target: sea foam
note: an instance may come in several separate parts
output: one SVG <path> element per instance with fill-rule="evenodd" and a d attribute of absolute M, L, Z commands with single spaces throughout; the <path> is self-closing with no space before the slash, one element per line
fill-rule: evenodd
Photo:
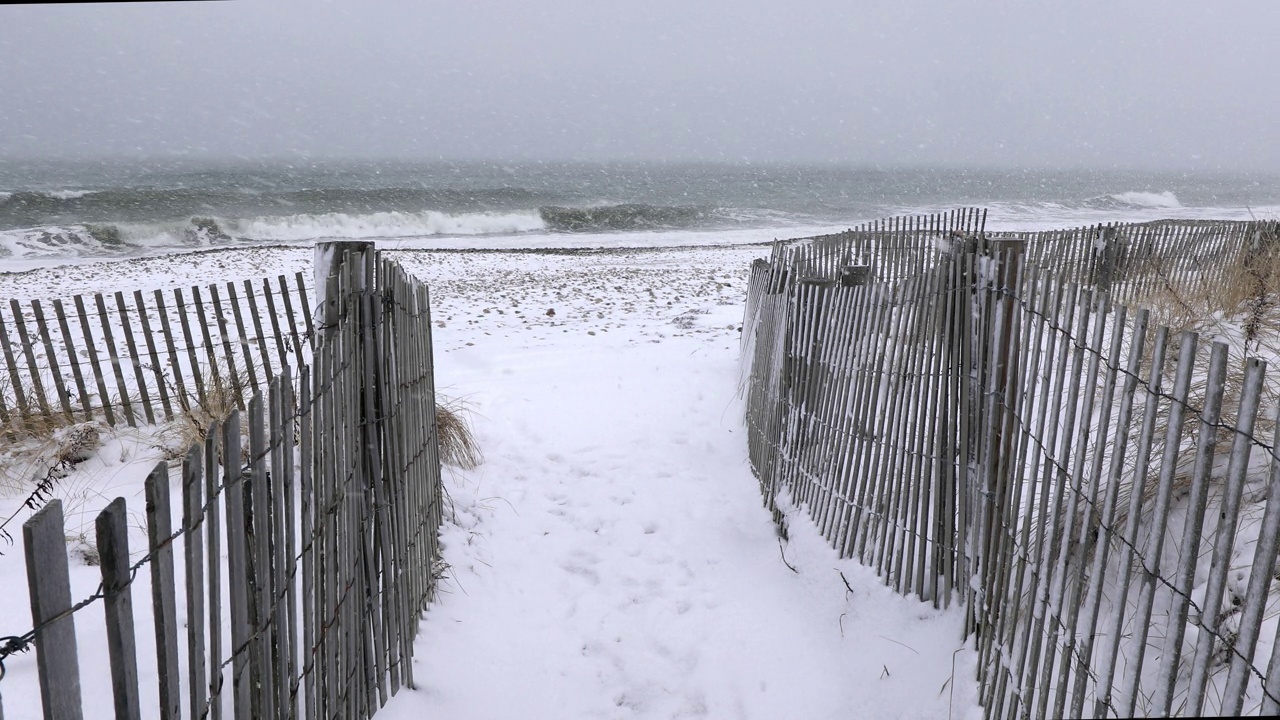
<path fill-rule="evenodd" d="M 1160 192 L 1131 191 L 1106 196 L 1120 203 L 1141 208 L 1159 208 L 1168 209 L 1181 208 L 1182 204 L 1172 192 L 1168 191 Z"/>

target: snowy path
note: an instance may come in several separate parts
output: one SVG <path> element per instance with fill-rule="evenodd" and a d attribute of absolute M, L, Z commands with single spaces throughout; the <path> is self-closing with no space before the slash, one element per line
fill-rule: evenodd
<path fill-rule="evenodd" d="M 456 514 L 443 533 L 451 578 L 423 624 L 414 667 L 419 689 L 395 698 L 385 710 L 390 718 L 753 718 L 948 717 L 953 653 L 959 646 L 959 613 L 936 613 L 931 607 L 893 595 L 866 569 L 841 560 L 800 520 L 785 551 L 794 573 L 780 559 L 779 543 L 748 466 L 736 392 L 737 332 L 725 328 L 742 313 L 740 306 L 708 307 L 687 332 L 645 338 L 656 327 L 641 319 L 589 337 L 585 328 L 506 334 L 484 322 L 438 331 L 437 374 L 446 391 L 466 395 L 477 409 L 476 428 L 487 459 L 475 472 L 457 473 L 450 483 Z M 972 660 L 966 651 L 959 653 L 953 717 L 966 717 L 973 709 Z M 849 595 L 836 569 L 842 570 L 856 591 Z"/>

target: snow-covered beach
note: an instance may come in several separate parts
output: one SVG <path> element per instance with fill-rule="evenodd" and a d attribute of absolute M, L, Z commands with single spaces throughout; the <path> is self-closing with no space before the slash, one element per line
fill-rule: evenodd
<path fill-rule="evenodd" d="M 383 711 L 388 717 L 545 718 L 576 717 L 970 717 L 978 714 L 972 652 L 962 644 L 960 611 L 941 612 L 892 592 L 869 570 L 839 559 L 804 519 L 791 523 L 788 541 L 780 542 L 747 463 L 740 396 L 739 334 L 749 262 L 768 251 L 762 244 L 676 247 L 439 251 L 423 249 L 392 250 L 395 260 L 431 285 L 438 387 L 468 407 L 486 460 L 473 471 L 450 469 L 445 482 L 453 502 L 442 530 L 447 577 L 423 624 L 416 651 L 416 690 L 402 692 Z M 53 297 L 84 291 L 168 287 L 311 270 L 309 246 L 229 249 L 0 274 L 0 296 Z M 79 521 L 89 527 L 96 511 L 118 493 L 140 508 L 142 476 L 165 450 L 146 430 L 111 432 L 99 460 L 80 466 L 62 485 L 78 493 Z M 86 706 L 110 702 L 100 611 L 79 613 Z M 1 689 L 7 718 L 38 714 L 34 657 L 11 657 Z M 0 599 L 1 632 L 22 632 L 29 624 L 25 593 Z M 25 582 L 21 547 L 11 546 L 0 559 L 0 582 L 19 589 Z M 95 589 L 98 569 L 72 559 L 73 596 Z M 0 505 L 6 517 L 22 498 L 7 493 Z M 155 680 L 143 667 L 144 695 Z"/>

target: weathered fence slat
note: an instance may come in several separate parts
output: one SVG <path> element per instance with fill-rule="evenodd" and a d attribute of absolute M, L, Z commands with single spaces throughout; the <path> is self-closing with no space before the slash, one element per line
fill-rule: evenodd
<path fill-rule="evenodd" d="M 295 274 L 295 280 L 300 307 L 305 323 L 307 336 L 314 344 L 315 332 L 312 316 L 312 312 L 310 308 L 305 285 L 303 273 L 300 271 Z"/>
<path fill-rule="evenodd" d="M 216 421 L 210 423 L 206 429 L 204 441 L 204 459 L 205 495 L 207 502 L 207 509 L 202 518 L 206 535 L 206 544 L 208 564 L 208 654 L 209 683 L 208 688 L 209 708 L 208 717 L 222 718 L 222 706 L 221 695 L 224 685 L 222 650 L 223 626 L 221 578 L 222 563 L 220 529 L 221 518 L 220 504 L 226 500 L 226 495 L 220 498 L 219 447 L 220 427 Z"/>
<path fill-rule="evenodd" d="M 278 715 L 291 717 L 295 714 L 288 711 L 290 707 L 292 670 L 292 647 L 289 643 L 289 630 L 293 615 L 286 586 L 290 578 L 286 573 L 285 536 L 285 516 L 291 511 L 291 504 L 286 503 L 286 489 L 284 479 L 286 463 L 292 465 L 292 455 L 285 457 L 284 438 L 283 376 L 269 380 L 267 438 L 270 458 L 269 487 L 273 507 L 270 515 L 272 543 L 271 548 L 271 596 L 276 605 L 272 613 L 274 620 L 273 631 L 275 651 L 275 681 Z"/>
<path fill-rule="evenodd" d="M 208 393 L 217 393 L 219 402 L 233 401 L 237 409 L 244 411 L 243 401 L 240 396 L 238 383 L 233 366 L 228 368 L 229 377 L 227 383 L 222 380 L 215 348 L 209 327 L 209 322 L 204 306 L 199 286 L 192 286 L 190 291 L 196 309 L 196 313 L 209 370 L 209 378 Z M 196 367 L 199 362 L 195 359 L 193 348 L 192 366 Z M 207 399 L 202 397 L 200 402 L 204 403 Z M 222 321 L 220 313 L 217 320 Z M 215 304 L 214 311 L 218 312 Z"/>
<path fill-rule="evenodd" d="M 74 415 L 61 369 L 44 314 L 39 300 L 31 300 L 32 309 L 37 325 L 38 333 L 42 341 L 59 401 L 65 417 L 69 421 L 74 421 Z"/>
<path fill-rule="evenodd" d="M 295 500 L 294 419 L 297 410 L 292 382 L 292 376 L 287 365 L 283 365 L 277 379 L 282 395 L 278 431 L 281 438 L 276 450 L 282 457 L 282 491 L 280 496 L 283 501 L 283 528 L 278 529 L 284 537 L 283 560 L 280 570 L 286 586 L 285 608 L 287 613 L 282 621 L 285 631 L 282 641 L 289 649 L 283 654 L 285 658 L 284 687 L 288 689 L 287 704 L 282 712 L 289 718 L 298 718 L 299 703 L 298 696 L 298 624 L 296 616 L 298 609 L 297 545 L 297 504 Z"/>
<path fill-rule="evenodd" d="M 5 363 L 9 370 L 9 383 L 14 389 L 15 400 L 20 400 L 17 408 L 19 415 L 26 415 L 26 411 L 22 410 L 27 401 L 23 393 L 22 384 L 18 379 L 18 370 L 13 361 L 13 348 L 9 346 L 9 333 L 4 326 L 4 310 L 0 310 L 0 347 L 4 348 Z M 5 424 L 9 424 L 9 406 L 4 397 L 4 393 L 0 391 L 0 418 Z"/>
<path fill-rule="evenodd" d="M 87 390 L 71 332 L 66 318 L 66 314 L 61 300 L 56 298 L 53 302 L 55 315 L 57 319 L 64 346 L 67 351 L 68 362 L 71 368 L 77 394 L 77 399 L 80 404 L 85 420 L 92 420 L 92 408 L 91 399 Z M 4 404 L 0 400 L 0 405 Z"/>
<path fill-rule="evenodd" d="M 239 345 L 249 378 L 251 390 L 254 394 L 262 392 L 246 332 L 245 323 L 243 319 L 235 283 L 229 281 L 226 285 L 227 291 L 227 303 L 231 308 L 236 328 L 239 338 Z M 216 292 L 216 286 L 211 286 L 211 290 L 214 294 L 215 307 L 219 310 L 219 317 L 222 317 L 221 309 Z M 229 365 L 234 367 L 232 350 L 228 348 Z M 222 329 L 225 334 L 225 328 Z"/>
<path fill-rule="evenodd" d="M 130 427 L 136 427 L 137 423 L 128 387 L 125 382 L 121 360 L 114 339 L 109 316 L 103 296 L 99 294 L 95 294 L 94 298 L 107 350 L 107 356 L 111 364 L 119 400 L 126 421 Z"/>
<path fill-rule="evenodd" d="M 184 563 L 186 587 L 187 666 L 189 713 L 190 718 L 199 718 L 205 707 L 208 688 L 206 670 L 204 564 L 204 545 L 201 532 L 203 520 L 203 472 L 205 464 L 201 444 L 191 446 L 182 466 Z"/>
<path fill-rule="evenodd" d="M 193 334 L 181 288 L 173 289 L 175 308 L 183 334 L 183 339 L 186 345 L 189 364 L 195 383 L 198 403 L 202 406 L 207 407 L 208 396 L 200 368 L 196 339 Z M 209 338 L 202 311 L 200 317 L 200 327 L 205 348 L 209 349 Z M 210 391 L 217 387 L 217 369 L 215 361 L 210 367 Z M 198 301 L 198 289 L 192 287 L 193 295 L 193 301 Z"/>
<path fill-rule="evenodd" d="M 145 483 L 148 540 L 151 559 L 150 563 L 159 689 L 159 709 L 162 720 L 181 718 L 182 699 L 179 682 L 178 634 L 174 578 L 172 515 L 170 499 L 168 464 L 161 460 L 148 476 Z"/>
<path fill-rule="evenodd" d="M 115 301 L 132 366 L 134 379 L 137 384 L 141 404 L 148 424 L 155 424 L 155 417 L 151 403 L 150 395 L 146 385 L 146 379 L 133 335 L 132 324 L 129 319 L 127 308 L 122 292 L 118 291 L 114 293 Z"/>
<path fill-rule="evenodd" d="M 48 419 L 52 414 L 43 384 L 39 365 L 36 360 L 34 344 L 30 336 L 19 302 L 15 299 L 10 299 L 10 305 L 14 324 L 19 336 L 20 347 L 26 360 L 32 386 L 32 392 L 43 416 Z"/>
<path fill-rule="evenodd" d="M 249 720 L 252 716 L 251 688 L 254 678 L 248 674 L 249 613 L 249 593 L 246 581 L 247 574 L 246 519 L 244 502 L 246 494 L 241 469 L 241 423 L 239 410 L 233 409 L 222 425 L 221 442 L 223 462 L 223 487 L 226 515 L 226 533 L 228 558 L 227 573 L 229 588 L 228 600 L 230 613 L 233 707 L 235 720 Z"/>
<path fill-rule="evenodd" d="M 81 687 L 74 617 L 69 614 L 62 616 L 72 605 L 61 500 L 54 498 L 23 524 L 23 537 L 33 624 L 36 630 L 34 639 L 43 713 L 46 720 L 82 720 Z"/>
<path fill-rule="evenodd" d="M 157 392 L 161 401 L 161 405 L 166 419 L 172 419 L 174 415 L 166 380 L 160 360 L 148 313 L 142 292 L 135 289 L 134 300 L 142 330 L 142 335 L 145 341 Z"/>
<path fill-rule="evenodd" d="M 299 335 L 294 313 L 289 286 L 284 275 L 278 275 L 278 282 L 279 290 L 290 332 L 290 337 L 294 352 L 297 367 L 301 367 L 305 364 L 302 349 L 302 340 Z"/>
<path fill-rule="evenodd" d="M 289 365 L 282 328 L 269 278 L 263 278 L 261 282 L 264 301 L 271 327 L 271 334 L 274 340 L 278 355 L 279 368 L 283 371 Z M 268 357 L 268 353 L 264 344 L 262 351 L 264 359 Z M 295 368 L 301 368 L 303 362 L 299 361 Z M 246 293 L 250 292 L 250 288 L 246 284 Z M 261 330 L 258 335 L 262 335 Z"/>
<path fill-rule="evenodd" d="M 277 699 L 274 694 L 275 682 L 272 654 L 278 640 L 278 626 L 271 622 L 275 589 L 272 583 L 272 518 L 271 487 L 267 475 L 267 450 L 262 393 L 255 393 L 249 401 L 249 459 L 251 495 L 251 530 L 254 546 L 249 550 L 252 556 L 251 601 L 256 604 L 255 621 L 252 628 L 253 635 L 251 659 L 256 690 L 257 716 L 271 718 L 276 716 Z"/>
<path fill-rule="evenodd" d="M 112 425 L 116 424 L 114 412 L 99 359 L 87 312 L 81 295 L 75 295 L 74 301 L 90 362 L 94 375 L 99 394 L 99 398 L 108 424 Z M 3 331 L 0 327 L 0 337 L 3 337 Z"/>
<path fill-rule="evenodd" d="M 96 537 L 104 594 L 109 659 L 111 670 L 115 717 L 121 719 L 140 720 L 140 707 L 134 622 L 131 587 L 132 576 L 129 559 L 128 530 L 124 498 L 117 498 L 95 519 Z"/>
<path fill-rule="evenodd" d="M 300 450 L 299 461 L 299 519 L 300 537 L 304 543 L 312 543 L 316 525 L 313 483 L 314 452 L 313 445 L 313 423 L 311 375 L 311 366 L 302 366 L 299 370 L 299 396 L 297 406 L 298 410 Z M 303 662 L 300 669 L 304 676 L 302 692 L 306 720 L 315 720 L 317 713 L 316 677 L 315 673 L 316 627 L 318 607 L 315 600 L 315 545 L 311 545 L 314 551 L 303 553 L 301 562 L 302 632 Z"/>
<path fill-rule="evenodd" d="M 243 410 L 245 406 L 245 394 L 242 384 L 232 345 L 232 340 L 225 311 L 222 306 L 217 284 L 209 284 L 209 292 L 213 310 L 222 344 L 224 358 L 226 362 L 229 385 L 230 390 L 236 401 L 236 406 Z M 209 350 L 211 357 L 214 351 L 211 344 Z M 201 312 L 202 322 L 205 315 Z"/>
<path fill-rule="evenodd" d="M 164 341 L 170 369 L 173 374 L 175 392 L 180 407 L 185 411 L 190 411 L 192 405 L 189 399 L 190 390 L 186 385 L 172 331 L 167 309 L 164 300 L 164 293 L 157 289 L 154 293 L 155 307 Z M 192 374 L 198 393 L 203 395 L 203 385 L 200 381 L 198 370 L 193 360 Z M 192 345 L 184 313 L 182 327 L 187 336 L 186 341 L 188 348 Z M 189 350 L 193 358 L 195 351 Z M 175 297 L 179 291 L 175 288 Z"/>
<path fill-rule="evenodd" d="M 257 341 L 260 361 L 263 371 L 264 383 L 269 383 L 276 373 L 272 366 L 270 354 L 268 350 L 267 339 L 263 331 L 262 321 L 255 296 L 252 281 L 245 279 L 243 283 L 245 297 L 249 306 L 249 314 L 253 324 L 253 328 Z M 246 346 L 245 353 L 247 358 L 249 353 Z"/>

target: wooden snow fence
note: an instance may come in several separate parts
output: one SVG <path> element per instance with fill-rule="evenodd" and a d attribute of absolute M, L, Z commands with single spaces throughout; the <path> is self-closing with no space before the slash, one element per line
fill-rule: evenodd
<path fill-rule="evenodd" d="M 162 718 L 369 718 L 401 688 L 414 684 L 412 658 L 420 613 L 433 596 L 439 559 L 438 530 L 442 516 L 429 298 L 426 286 L 362 243 L 330 254 L 324 295 L 317 307 L 317 337 L 313 361 L 296 379 L 286 363 L 251 396 L 246 408 L 210 425 L 202 442 L 192 446 L 178 468 L 161 461 L 146 479 L 146 547 L 130 550 L 125 500 L 117 497 L 96 519 L 102 583 L 97 593 L 75 601 L 70 592 L 62 503 L 50 500 L 23 528 L 34 629 L 0 644 L 0 664 L 33 645 L 45 718 L 82 719 L 81 670 L 109 664 L 116 718 L 158 714 Z M 76 619 L 99 608 L 105 613 L 108 644 L 104 653 L 76 642 Z M 139 657 L 154 657 L 155 679 L 139 677 Z M 143 572 L 149 579 L 149 598 L 133 591 Z M 138 621 L 133 609 L 143 603 L 151 607 Z"/>
<path fill-rule="evenodd" d="M 978 659 L 980 699 L 989 718 L 1273 715 L 1280 711 L 1280 623 L 1270 591 L 1280 545 L 1280 429 L 1274 379 L 1266 392 L 1266 362 L 1192 332 L 1175 335 L 1147 310 L 1119 304 L 1114 297 L 1138 297 L 1152 272 L 1118 264 L 1105 274 L 1081 244 L 1096 231 L 990 235 L 974 210 L 935 216 L 892 219 L 842 234 L 775 245 L 771 259 L 753 264 L 744 329 L 749 455 L 766 503 L 779 522 L 805 513 L 840 554 L 873 566 L 891 587 L 940 607 L 961 602 Z M 1218 258 L 1242 258 L 1276 233 L 1274 223 L 1184 223 L 1147 223 L 1135 232 L 1182 239 L 1160 247 L 1158 281 L 1193 288 L 1222 277 L 1225 261 L 1204 262 L 1216 237 Z"/>
<path fill-rule="evenodd" d="M 101 419 L 112 425 L 156 424 L 198 407 L 235 406 L 243 411 L 250 396 L 262 390 L 286 366 L 299 367 L 310 357 L 313 326 L 308 288 L 301 272 L 294 275 L 161 290 L 106 293 L 45 300 L 37 299 L 0 303 L 0 348 L 5 365 L 0 371 L 0 424 L 11 433 L 56 425 Z"/>

